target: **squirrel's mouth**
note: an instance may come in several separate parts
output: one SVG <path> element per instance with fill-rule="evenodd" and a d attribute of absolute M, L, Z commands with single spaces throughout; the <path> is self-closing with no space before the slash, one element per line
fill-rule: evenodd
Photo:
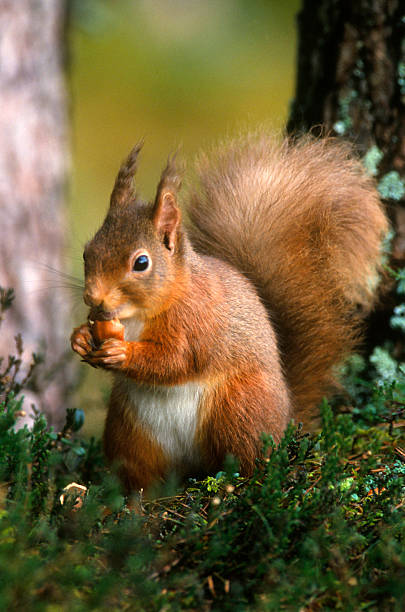
<path fill-rule="evenodd" d="M 139 316 L 138 309 L 132 305 L 128 303 L 124 303 L 117 308 L 109 311 L 104 309 L 102 306 L 93 307 L 89 310 L 88 319 L 93 320 L 106 321 L 114 319 L 121 319 L 119 320 L 130 318 L 135 316 Z"/>
<path fill-rule="evenodd" d="M 118 309 L 111 311 L 106 311 L 100 307 L 95 307 L 90 310 L 88 317 L 88 319 L 93 320 L 100 320 L 98 321 L 107 320 L 111 320 L 119 317 L 120 309 Z"/>

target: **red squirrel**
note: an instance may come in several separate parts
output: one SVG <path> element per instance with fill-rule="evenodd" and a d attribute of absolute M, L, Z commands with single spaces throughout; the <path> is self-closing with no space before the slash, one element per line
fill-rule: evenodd
<path fill-rule="evenodd" d="M 262 447 L 262 432 L 272 435 L 277 444 L 291 418 L 309 428 L 322 398 L 336 389 L 335 368 L 357 343 L 360 318 L 371 309 L 375 301 L 381 262 L 382 239 L 389 228 L 377 191 L 348 145 L 329 138 L 277 139 L 268 134 L 259 133 L 236 139 L 199 158 L 196 184 L 189 192 L 184 207 L 188 220 L 184 224 L 178 201 L 181 177 L 172 158 L 161 175 L 154 202 L 147 203 L 138 198 L 133 181 L 141 144 L 136 145 L 120 168 L 111 197 L 108 213 L 100 229 L 84 248 L 85 282 L 84 302 L 90 307 L 89 322 L 73 330 L 71 346 L 87 363 L 112 372 L 114 380 L 104 433 L 104 449 L 109 461 L 120 465 L 120 475 L 128 492 L 146 489 L 173 470 L 183 475 L 207 474 L 221 469 L 227 453 L 238 458 L 241 474 L 250 475 Z M 116 321 L 114 337 L 102 329 L 95 342 L 90 321 Z"/>

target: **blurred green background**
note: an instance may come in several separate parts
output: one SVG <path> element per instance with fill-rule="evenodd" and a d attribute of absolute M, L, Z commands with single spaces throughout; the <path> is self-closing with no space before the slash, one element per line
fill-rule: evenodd
<path fill-rule="evenodd" d="M 73 0 L 69 35 L 73 173 L 70 189 L 69 205 L 70 241 L 69 256 L 73 273 L 82 277 L 82 252 L 84 243 L 91 237 L 102 221 L 119 164 L 137 140 L 144 137 L 145 141 L 137 181 L 142 197 L 152 199 L 158 180 L 169 153 L 179 147 L 186 162 L 190 162 L 197 151 L 228 135 L 264 122 L 279 130 L 284 126 L 294 89 L 296 42 L 296 15 L 300 4 L 298 0 Z M 109 380 L 104 372 L 87 371 L 76 400 L 86 413 L 85 433 L 100 433 Z M 74 325 L 82 322 L 86 315 L 78 294 L 72 316 Z M 81 371 L 91 370 L 83 365 Z"/>

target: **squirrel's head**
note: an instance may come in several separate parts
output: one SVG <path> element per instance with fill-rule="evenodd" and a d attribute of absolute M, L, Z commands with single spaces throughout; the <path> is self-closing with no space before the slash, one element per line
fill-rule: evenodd
<path fill-rule="evenodd" d="M 137 143 L 120 169 L 111 196 L 110 207 L 103 224 L 92 240 L 87 243 L 84 251 L 85 273 L 85 283 L 84 302 L 91 307 L 91 316 L 100 319 L 118 318 L 125 319 L 131 317 L 148 318 L 157 314 L 169 306 L 173 298 L 175 289 L 181 285 L 185 272 L 183 261 L 185 240 L 181 225 L 181 213 L 177 203 L 177 192 L 181 184 L 181 180 L 176 170 L 173 158 L 169 159 L 158 186 L 154 202 L 146 203 L 137 198 L 133 181 L 138 155 L 142 145 Z"/>

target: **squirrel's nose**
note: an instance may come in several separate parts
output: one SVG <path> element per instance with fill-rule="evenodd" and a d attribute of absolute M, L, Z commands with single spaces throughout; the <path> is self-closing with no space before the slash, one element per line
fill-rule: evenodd
<path fill-rule="evenodd" d="M 83 294 L 83 299 L 86 305 L 93 308 L 97 307 L 101 305 L 103 300 L 100 294 L 97 292 L 93 290 L 86 289 Z"/>

